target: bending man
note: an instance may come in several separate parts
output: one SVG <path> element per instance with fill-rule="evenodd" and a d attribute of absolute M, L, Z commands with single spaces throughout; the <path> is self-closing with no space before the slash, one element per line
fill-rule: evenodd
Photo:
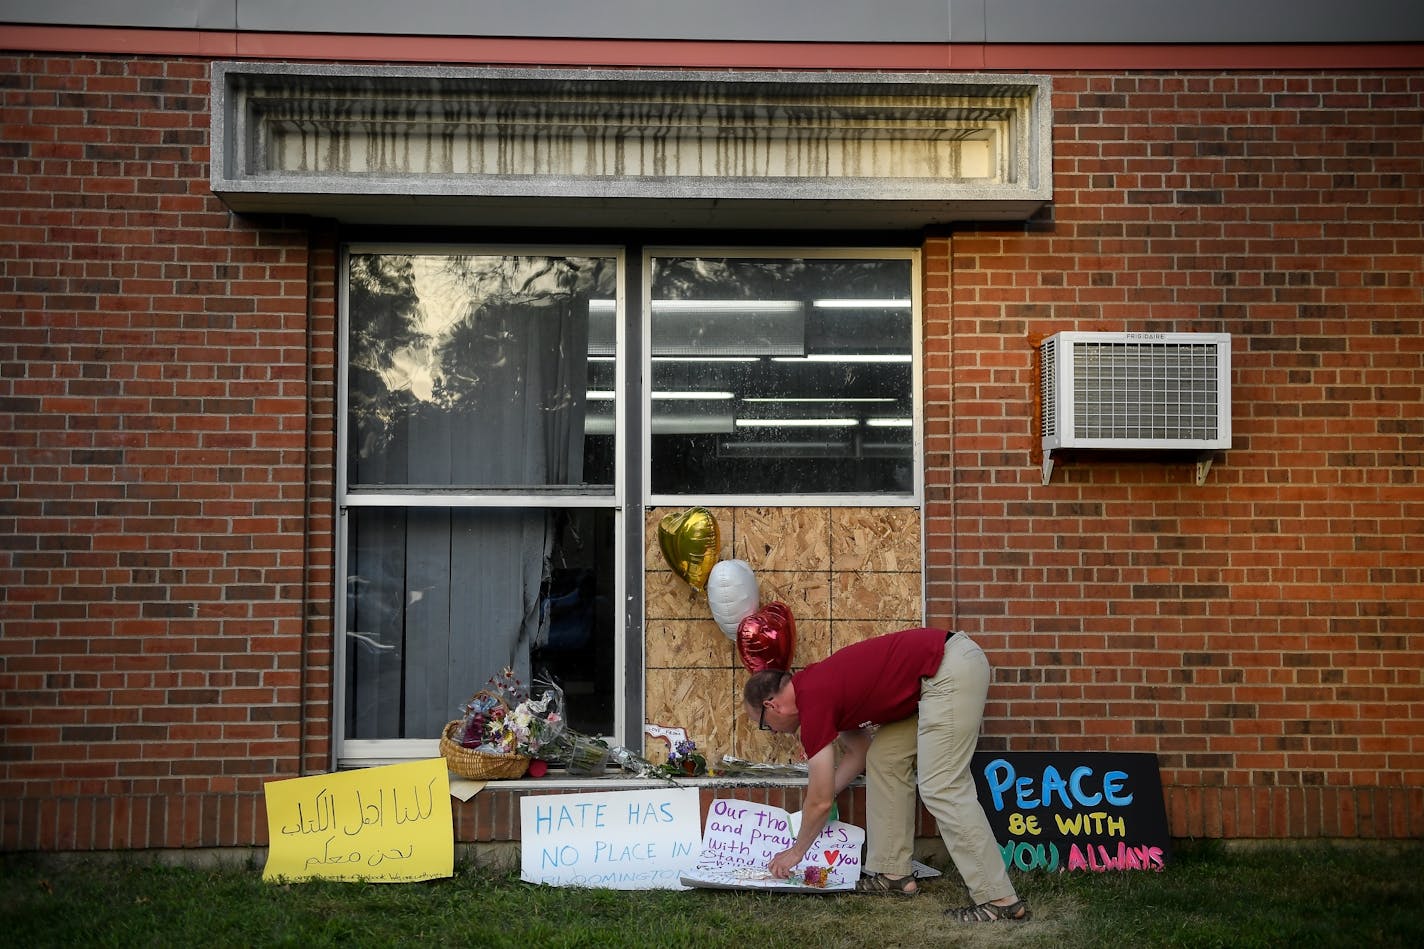
<path fill-rule="evenodd" d="M 966 634 L 916 627 L 850 645 L 796 673 L 765 669 L 749 678 L 744 690 L 745 714 L 763 730 L 799 734 L 810 766 L 800 831 L 792 847 L 774 856 L 768 868 L 775 877 L 789 877 L 826 824 L 835 796 L 864 771 L 867 779 L 867 871 L 856 886 L 859 891 L 912 896 L 919 890 L 911 869 L 917 770 L 919 795 L 938 824 L 950 856 L 968 888 L 973 905 L 946 911 L 957 922 L 1022 921 L 1031 915 L 1009 879 L 985 812 L 977 799 L 970 766 L 986 701 L 991 668 L 982 650 Z M 833 747 L 838 736 L 845 751 L 838 765 Z"/>

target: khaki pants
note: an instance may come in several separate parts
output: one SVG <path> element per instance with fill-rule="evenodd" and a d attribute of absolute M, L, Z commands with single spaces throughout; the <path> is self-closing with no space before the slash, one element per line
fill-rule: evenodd
<path fill-rule="evenodd" d="M 1017 898 L 997 843 L 976 793 L 971 768 L 990 678 L 990 666 L 981 648 L 963 633 L 956 633 L 946 644 L 944 660 L 934 675 L 922 680 L 918 716 L 880 726 L 867 754 L 867 871 L 902 876 L 911 872 L 916 803 L 916 764 L 920 797 L 936 820 L 949 853 L 976 904 L 993 900 Z"/>

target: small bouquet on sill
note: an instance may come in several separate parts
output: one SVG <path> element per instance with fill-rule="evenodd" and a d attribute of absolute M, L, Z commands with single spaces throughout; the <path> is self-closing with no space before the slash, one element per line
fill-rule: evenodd
<path fill-rule="evenodd" d="M 564 766 L 569 775 L 579 777 L 592 777 L 605 774 L 613 751 L 604 739 L 579 733 L 567 729 L 557 744 L 554 755 Z"/>
<path fill-rule="evenodd" d="M 440 746 L 448 767 L 455 774 L 475 780 L 522 777 L 544 749 L 554 745 L 565 732 L 562 689 L 552 682 L 538 682 L 539 697 L 535 699 L 510 668 L 505 668 L 463 706 L 461 718 L 446 725 Z"/>
<path fill-rule="evenodd" d="M 707 771 L 707 765 L 705 757 L 697 752 L 697 747 L 694 741 L 684 740 L 677 743 L 670 749 L 665 767 L 670 775 L 689 776 L 705 775 Z"/>

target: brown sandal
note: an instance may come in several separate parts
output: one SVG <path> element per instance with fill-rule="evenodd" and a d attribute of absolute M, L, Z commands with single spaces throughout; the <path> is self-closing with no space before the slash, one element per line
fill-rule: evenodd
<path fill-rule="evenodd" d="M 947 910 L 945 915 L 953 921 L 961 923 L 992 922 L 1006 921 L 1011 922 L 1023 922 L 1031 919 L 1031 913 L 1025 901 L 1021 899 L 1011 904 L 1001 906 L 991 902 L 987 902 L 971 906 Z"/>
<path fill-rule="evenodd" d="M 903 898 L 912 898 L 918 894 L 919 890 L 914 873 L 894 880 L 880 873 L 864 873 L 857 881 L 855 891 L 864 894 L 897 896 Z"/>

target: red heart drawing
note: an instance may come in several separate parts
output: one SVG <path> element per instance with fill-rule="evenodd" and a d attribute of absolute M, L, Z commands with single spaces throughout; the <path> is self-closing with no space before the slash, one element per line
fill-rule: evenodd
<path fill-rule="evenodd" d="M 834 866 L 839 856 L 839 850 L 829 850 L 823 852 L 829 866 Z"/>

